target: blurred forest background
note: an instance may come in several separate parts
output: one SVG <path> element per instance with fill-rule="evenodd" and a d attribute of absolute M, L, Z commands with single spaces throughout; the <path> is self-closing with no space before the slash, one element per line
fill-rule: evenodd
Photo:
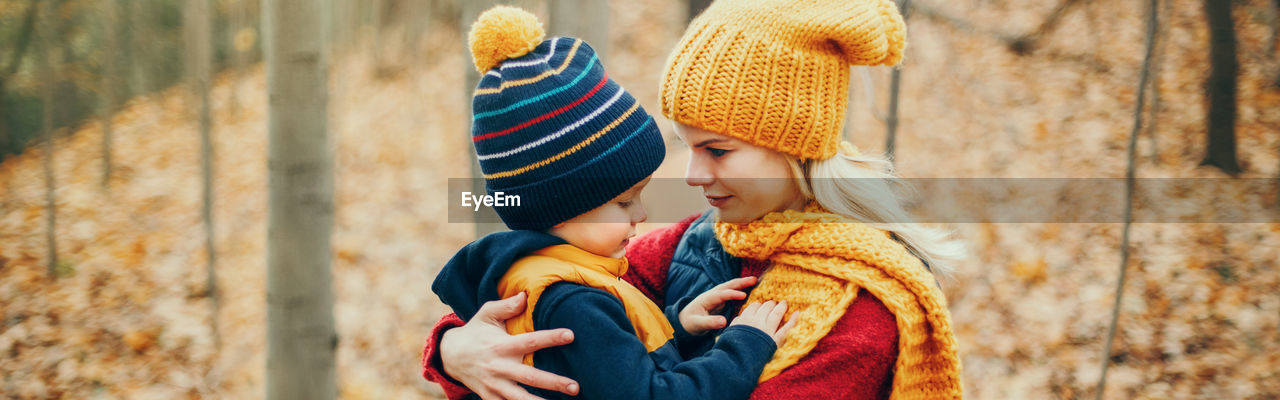
<path fill-rule="evenodd" d="M 260 0 L 0 0 L 0 373 L 0 398 L 260 398 L 265 393 L 267 345 L 268 109 Z M 915 0 L 908 3 L 909 48 L 902 69 L 856 68 L 850 94 L 849 137 L 865 151 L 891 151 L 903 176 L 925 178 L 1125 178 L 1135 111 L 1144 117 L 1132 161 L 1138 178 L 1277 178 L 1280 174 L 1280 0 L 1160 0 L 1144 106 L 1137 111 L 1149 2 L 1078 0 Z M 952 277 L 943 279 L 960 343 L 967 398 L 1094 398 L 1105 357 L 1108 367 L 1104 398 L 1280 398 L 1280 223 L 1132 224 L 1125 253 L 1121 252 L 1124 223 L 951 224 L 973 253 Z M 447 310 L 428 289 L 435 273 L 453 252 L 476 236 L 476 224 L 447 223 L 446 179 L 471 176 L 468 113 L 473 68 L 463 46 L 469 21 L 493 1 L 441 0 L 327 0 L 329 53 L 328 130 L 333 149 L 332 304 L 339 341 L 336 355 L 338 396 L 351 399 L 436 398 L 442 392 L 420 376 L 419 357 L 430 327 Z M 647 110 L 656 114 L 661 64 L 703 0 L 598 1 L 524 0 L 510 2 L 540 14 L 551 35 L 575 33 L 600 48 L 611 77 L 633 92 Z M 657 176 L 681 178 L 687 153 L 661 121 L 671 153 Z M 1104 355 L 1122 254 L 1128 256 L 1114 344 Z M 1277 205 L 1276 191 L 1222 193 L 1219 201 Z M 1169 198 L 1151 197 L 1134 200 L 1157 205 Z"/>

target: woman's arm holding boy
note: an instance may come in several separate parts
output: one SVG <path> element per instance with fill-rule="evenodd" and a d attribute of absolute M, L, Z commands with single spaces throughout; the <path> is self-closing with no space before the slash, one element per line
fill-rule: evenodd
<path fill-rule="evenodd" d="M 524 355 L 545 348 L 564 345 L 573 342 L 573 332 L 566 329 L 543 330 L 512 336 L 506 333 L 504 321 L 524 312 L 526 296 L 522 293 L 503 300 L 488 302 L 482 306 L 470 323 L 465 323 L 453 313 L 445 315 L 436 325 L 424 349 L 422 362 L 424 378 L 441 385 L 447 397 L 454 400 L 461 399 L 474 392 L 484 399 L 538 399 L 517 384 L 523 384 L 573 395 L 578 393 L 578 385 L 573 380 L 524 365 L 522 359 Z M 439 346 L 447 340 L 450 347 Z"/>
<path fill-rule="evenodd" d="M 428 380 L 440 384 L 450 399 L 459 399 L 472 392 L 468 388 L 487 387 L 480 395 L 485 399 L 496 399 L 498 393 L 509 399 L 535 398 L 523 390 L 518 383 L 573 395 L 577 393 L 577 387 L 572 380 L 540 371 L 529 373 L 521 362 L 523 355 L 545 348 L 569 344 L 572 340 L 572 334 L 565 340 L 560 330 L 512 336 L 506 334 L 504 322 L 523 311 L 523 297 L 516 303 L 512 298 L 485 304 L 470 325 L 452 313 L 442 317 L 434 328 L 423 351 L 423 376 Z M 667 269 L 679 239 L 700 214 L 688 217 L 673 225 L 654 230 L 633 239 L 626 251 L 630 267 L 623 278 L 661 305 Z M 491 360 L 485 365 L 481 366 L 477 360 Z M 520 307 L 517 311 L 511 312 L 512 307 Z"/>

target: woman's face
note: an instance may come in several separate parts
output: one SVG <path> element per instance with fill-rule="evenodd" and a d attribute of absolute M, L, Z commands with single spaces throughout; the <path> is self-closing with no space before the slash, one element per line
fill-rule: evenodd
<path fill-rule="evenodd" d="M 691 186 L 701 187 L 710 205 L 717 208 L 722 221 L 734 223 L 752 222 L 770 212 L 803 209 L 805 201 L 784 155 L 774 151 L 752 145 L 740 140 L 688 125 L 675 122 L 675 132 L 691 149 L 691 155 L 686 174 L 686 183 Z"/>

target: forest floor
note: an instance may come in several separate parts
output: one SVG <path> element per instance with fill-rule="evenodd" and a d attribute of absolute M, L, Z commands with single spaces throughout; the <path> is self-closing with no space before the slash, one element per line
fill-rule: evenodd
<path fill-rule="evenodd" d="M 187 92 L 178 88 L 134 99 L 112 117 L 114 172 L 108 189 L 99 185 L 102 131 L 97 122 L 86 122 L 55 140 L 58 255 L 56 281 L 46 275 L 44 146 L 34 146 L 0 166 L 0 398 L 260 398 L 264 390 L 267 148 L 265 75 L 260 65 L 219 75 L 214 90 L 216 256 L 221 294 L 217 341 L 210 326 L 212 302 L 206 294 L 199 137 Z M 468 177 L 465 67 L 459 33 L 438 26 L 428 51 L 407 51 L 392 41 L 378 42 L 397 56 L 378 61 L 357 49 L 333 59 L 330 105 L 336 180 L 333 261 L 340 394 L 347 399 L 434 398 L 440 389 L 420 377 L 421 346 L 433 323 L 447 310 L 428 289 L 436 272 L 452 253 L 473 238 L 473 226 L 447 220 L 447 178 Z M 1143 44 L 1143 10 L 1138 2 L 1079 2 L 1029 55 L 1014 54 L 998 35 L 1030 32 L 1052 11 L 1057 1 L 959 0 L 914 3 L 973 23 L 973 30 L 919 12 L 910 19 L 895 165 L 910 178 L 1123 178 Z M 1131 256 L 1105 398 L 1275 398 L 1280 395 L 1280 231 L 1277 223 L 1133 224 Z M 952 276 L 942 279 L 960 344 L 967 398 L 1092 398 L 1099 373 L 1120 260 L 1121 223 L 1068 223 L 948 224 L 971 251 Z M 1205 111 L 1201 86 L 1208 70 L 1207 31 L 1198 1 L 1175 0 L 1163 34 L 1156 85 L 1161 95 L 1154 135 L 1145 130 L 1139 142 L 1137 175 L 1146 178 L 1219 178 L 1227 175 L 1198 164 L 1203 153 Z M 1237 135 L 1244 178 L 1274 178 L 1280 173 L 1280 71 L 1263 10 L 1269 1 L 1249 0 L 1236 4 L 1241 68 Z M 685 25 L 681 2 L 666 0 L 660 5 L 614 1 L 608 69 L 652 113 L 658 113 L 657 92 L 662 63 Z M 850 118 L 851 141 L 869 153 L 883 149 L 884 125 L 869 109 L 885 110 L 885 96 L 863 97 L 865 82 L 885 94 L 889 69 L 854 74 Z M 670 137 L 669 123 L 661 121 L 671 152 L 658 177 L 681 178 L 687 151 Z M 1222 202 L 1277 204 L 1274 189 L 1217 194 Z M 1154 206 L 1179 198 L 1166 192 L 1139 199 Z"/>

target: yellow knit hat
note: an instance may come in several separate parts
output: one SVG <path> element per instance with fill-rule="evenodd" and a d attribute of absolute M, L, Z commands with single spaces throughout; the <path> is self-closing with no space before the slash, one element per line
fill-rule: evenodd
<path fill-rule="evenodd" d="M 893 66 L 901 61 L 906 44 L 904 22 L 892 0 L 718 0 L 693 21 L 667 61 L 661 89 L 663 115 L 676 121 L 740 139 L 753 144 L 805 159 L 828 159 L 838 152 L 846 107 L 850 65 Z"/>

